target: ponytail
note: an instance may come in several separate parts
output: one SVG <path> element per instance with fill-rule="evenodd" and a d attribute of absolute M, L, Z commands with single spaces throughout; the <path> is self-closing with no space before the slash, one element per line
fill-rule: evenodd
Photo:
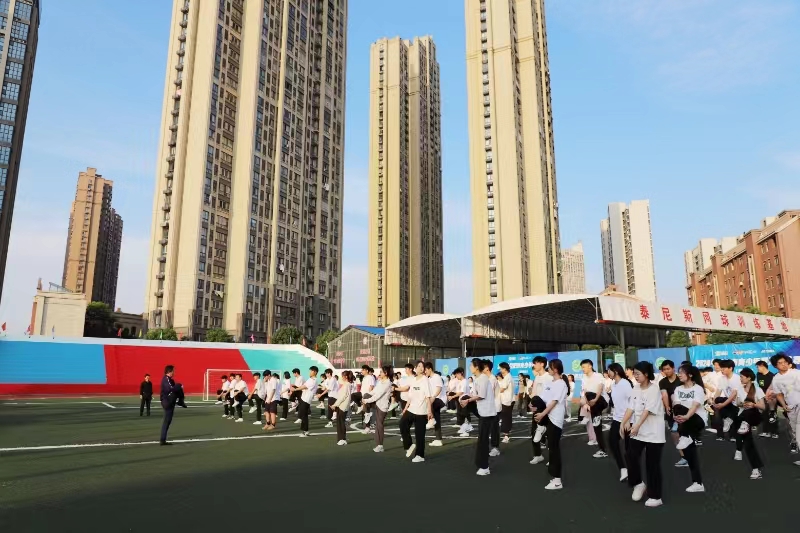
<path fill-rule="evenodd" d="M 570 389 L 570 383 L 568 377 L 564 374 L 563 363 L 558 359 L 554 359 L 549 362 L 549 367 L 559 374 L 566 385 L 568 393 L 569 395 Z"/>
<path fill-rule="evenodd" d="M 633 387 L 633 385 L 629 378 L 627 377 L 623 368 L 620 363 L 613 363 L 608 366 L 608 371 L 613 373 L 615 376 L 619 376 L 626 381 Z"/>

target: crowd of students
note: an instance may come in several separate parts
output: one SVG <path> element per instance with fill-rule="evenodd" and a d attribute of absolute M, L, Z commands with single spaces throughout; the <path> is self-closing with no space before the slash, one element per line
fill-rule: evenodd
<path fill-rule="evenodd" d="M 416 463 L 425 462 L 425 446 L 442 447 L 442 413 L 451 413 L 460 437 L 477 430 L 475 465 L 479 476 L 490 475 L 490 458 L 500 455 L 500 444 L 510 442 L 515 403 L 521 409 L 517 417 L 531 414 L 532 466 L 544 462 L 543 445 L 547 450 L 548 490 L 563 489 L 561 443 L 565 423 L 570 419 L 575 379 L 565 374 L 561 360 L 534 357 L 532 375 L 519 375 L 516 394 L 509 364 L 501 363 L 496 374 L 492 360 L 472 359 L 468 373 L 460 368 L 443 378 L 430 362 L 409 363 L 397 374 L 390 365 L 375 370 L 365 365 L 358 379 L 352 371 L 343 371 L 338 377 L 328 368 L 319 379 L 317 367 L 312 366 L 306 379 L 300 371 L 255 373 L 251 388 L 239 374 L 223 375 L 217 403 L 223 405 L 225 418 L 243 423 L 243 405 L 247 402 L 265 432 L 272 430 L 296 410 L 302 438 L 309 435 L 309 418 L 315 401 L 327 428 L 336 426 L 336 445 L 347 445 L 348 422 L 361 415 L 361 429 L 354 421 L 349 428 L 374 436 L 376 454 L 384 451 L 386 419 L 396 419 L 400 409 L 399 429 L 405 455 Z M 780 353 L 769 360 L 779 373 L 773 375 L 765 361 L 758 361 L 756 373 L 747 368 L 735 375 L 733 361 L 715 359 L 712 367 L 699 369 L 686 361 L 677 368 L 669 359 L 660 363 L 658 378 L 652 364 L 644 360 L 627 369 L 613 362 L 603 374 L 595 371 L 592 360 L 581 361 L 582 378 L 579 398 L 579 423 L 586 426 L 589 445 L 598 447 L 593 457 L 604 460 L 610 454 L 619 469 L 619 481 L 629 483 L 634 501 L 645 499 L 646 507 L 662 506 L 662 479 L 661 458 L 668 434 L 681 456 L 675 467 L 687 467 L 691 483 L 685 491 L 692 493 L 704 492 L 699 448 L 706 425 L 716 430 L 716 440 L 735 442 L 734 461 L 748 457 L 751 479 L 762 479 L 763 465 L 754 434 L 758 425 L 762 426 L 761 438 L 779 438 L 778 406 L 788 421 L 789 453 L 798 454 L 797 435 L 800 422 L 800 375 L 789 356 Z M 434 440 L 426 442 L 427 431 L 434 430 Z M 611 423 L 604 427 L 604 415 Z"/>

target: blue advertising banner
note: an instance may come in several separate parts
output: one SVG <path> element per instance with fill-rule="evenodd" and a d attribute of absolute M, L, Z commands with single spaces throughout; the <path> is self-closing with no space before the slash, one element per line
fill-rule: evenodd
<path fill-rule="evenodd" d="M 581 360 L 588 359 L 592 361 L 595 369 L 599 369 L 598 362 L 598 354 L 596 350 L 589 350 L 585 351 L 558 352 L 557 355 L 563 364 L 565 374 L 572 374 L 575 380 L 575 384 L 572 397 L 576 398 L 580 396 L 583 374 L 580 364 Z"/>
<path fill-rule="evenodd" d="M 683 362 L 687 360 L 687 349 L 683 347 L 679 347 L 675 348 L 640 349 L 638 349 L 638 361 L 647 361 L 653 364 L 654 367 L 657 371 L 664 360 L 671 360 L 675 364 L 676 368 Z"/>
<path fill-rule="evenodd" d="M 733 360 L 736 365 L 734 372 L 738 373 L 744 368 L 749 368 L 756 372 L 755 364 L 761 360 L 768 362 L 770 357 L 780 352 L 792 357 L 795 365 L 800 364 L 800 341 L 796 340 L 791 341 L 769 342 L 758 342 L 737 344 L 707 345 L 694 346 L 689 348 L 689 354 L 691 363 L 699 368 L 712 366 L 713 359 Z M 777 370 L 770 367 L 773 372 Z"/>
<path fill-rule="evenodd" d="M 439 372 L 444 376 L 450 375 L 458 366 L 459 360 L 458 358 L 447 358 L 443 359 L 438 359 L 434 360 L 435 370 Z"/>

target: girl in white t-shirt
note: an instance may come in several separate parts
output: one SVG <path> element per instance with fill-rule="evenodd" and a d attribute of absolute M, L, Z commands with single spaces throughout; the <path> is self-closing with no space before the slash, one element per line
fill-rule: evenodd
<path fill-rule="evenodd" d="M 623 441 L 620 427 L 626 411 L 633 388 L 632 384 L 625 374 L 623 367 L 618 363 L 612 363 L 607 369 L 612 382 L 610 394 L 613 406 L 611 427 L 609 433 L 609 445 L 611 454 L 614 458 L 620 472 L 620 482 L 625 481 L 628 477 L 628 472 L 625 461 L 625 457 L 628 446 L 629 437 L 626 433 Z"/>
<path fill-rule="evenodd" d="M 634 366 L 633 376 L 640 387 L 633 388 L 620 430 L 621 436 L 627 433 L 631 434 L 628 449 L 628 485 L 633 488 L 632 501 L 640 501 L 646 492 L 648 496 L 645 506 L 657 507 L 662 505 L 661 495 L 662 485 L 661 457 L 665 441 L 664 406 L 658 385 L 654 381 L 653 365 L 646 361 L 641 361 Z M 641 458 L 644 452 L 647 486 L 642 479 Z"/>
<path fill-rule="evenodd" d="M 742 449 L 746 453 L 752 469 L 751 479 L 760 479 L 762 475 L 763 462 L 757 449 L 752 434 L 752 429 L 761 423 L 762 418 L 761 411 L 765 409 L 765 395 L 755 381 L 756 377 L 754 372 L 748 368 L 743 368 L 739 375 L 740 381 L 744 392 L 737 395 L 735 402 L 739 408 L 739 412 L 734 422 L 734 429 L 738 426 L 736 433 L 736 449 L 734 460 L 742 461 Z"/>
<path fill-rule="evenodd" d="M 569 383 L 563 372 L 563 363 L 558 359 L 553 359 L 549 364 L 548 370 L 553 380 L 545 385 L 546 386 L 540 397 L 546 406 L 544 410 L 536 414 L 534 418 L 539 426 L 534 437 L 534 442 L 540 442 L 542 437 L 546 432 L 549 455 L 548 472 L 552 478 L 550 482 L 544 489 L 549 490 L 559 490 L 563 488 L 561 479 L 562 471 L 560 444 L 564 423 L 569 390 Z"/>
<path fill-rule="evenodd" d="M 701 375 L 698 367 L 681 365 L 677 374 L 681 385 L 675 388 L 672 398 L 672 413 L 675 421 L 678 425 L 678 433 L 680 437 L 676 448 L 681 451 L 689 466 L 693 483 L 685 490 L 690 493 L 704 492 L 695 437 L 702 432 L 705 426 L 706 412 L 702 407 L 705 400 L 705 392 Z"/>

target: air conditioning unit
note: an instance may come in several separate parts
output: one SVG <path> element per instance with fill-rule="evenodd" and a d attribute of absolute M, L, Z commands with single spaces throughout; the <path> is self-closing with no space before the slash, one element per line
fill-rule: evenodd
<path fill-rule="evenodd" d="M 285 268 L 284 264 L 279 264 L 278 268 L 282 273 L 285 269 Z"/>

